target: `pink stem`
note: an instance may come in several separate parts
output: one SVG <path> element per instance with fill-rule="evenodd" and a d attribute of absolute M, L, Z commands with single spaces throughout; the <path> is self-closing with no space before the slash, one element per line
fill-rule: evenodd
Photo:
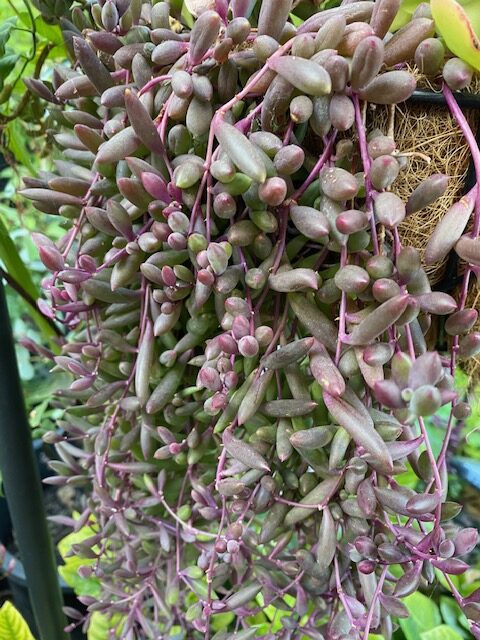
<path fill-rule="evenodd" d="M 359 98 L 357 94 L 353 94 L 352 98 L 355 110 L 355 119 L 358 138 L 362 162 L 364 168 L 365 176 L 366 206 L 366 210 L 370 217 L 371 224 L 372 242 L 376 256 L 379 254 L 379 247 L 376 227 L 373 209 L 373 191 L 369 174 L 370 174 L 371 160 L 369 154 L 365 128 L 362 117 Z"/>

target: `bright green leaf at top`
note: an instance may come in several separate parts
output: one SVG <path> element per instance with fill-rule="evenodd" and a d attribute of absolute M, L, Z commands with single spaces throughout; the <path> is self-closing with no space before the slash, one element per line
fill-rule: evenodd
<path fill-rule="evenodd" d="M 291 13 L 290 16 L 290 18 L 294 26 L 298 28 L 298 27 L 302 25 L 304 21 L 303 19 Z"/>
<path fill-rule="evenodd" d="M 402 0 L 399 10 L 390 30 L 390 31 L 394 32 L 407 24 L 411 19 L 413 14 L 419 5 L 426 0 Z M 460 0 L 459 4 L 463 7 L 469 18 L 477 34 L 480 34 L 480 2 L 477 0 Z"/>
<path fill-rule="evenodd" d="M 24 619 L 11 602 L 6 601 L 0 609 L 0 640 L 34 640 L 34 638 L 30 631 L 28 626 Z"/>
<path fill-rule="evenodd" d="M 390 30 L 393 32 L 399 29 L 409 22 L 414 12 L 418 6 L 423 0 L 402 0 L 399 10 Z"/>
<path fill-rule="evenodd" d="M 420 639 L 423 640 L 462 640 L 462 636 L 448 626 L 446 625 L 441 625 L 433 629 L 422 633 L 421 632 Z"/>
<path fill-rule="evenodd" d="M 480 70 L 480 41 L 466 12 L 456 0 L 431 0 L 431 6 L 432 14 L 436 24 L 437 29 L 443 38 L 447 46 L 455 55 L 471 65 L 475 69 Z"/>
<path fill-rule="evenodd" d="M 418 592 L 415 592 L 403 600 L 408 609 L 410 614 L 409 618 L 402 619 L 399 621 L 406 640 L 419 640 L 420 636 L 423 632 L 429 631 L 441 625 L 442 621 L 438 606 L 428 597 Z"/>
<path fill-rule="evenodd" d="M 190 28 L 192 28 L 193 24 L 193 18 L 185 4 L 183 4 L 181 14 L 182 19 L 185 21 L 186 25 Z"/>

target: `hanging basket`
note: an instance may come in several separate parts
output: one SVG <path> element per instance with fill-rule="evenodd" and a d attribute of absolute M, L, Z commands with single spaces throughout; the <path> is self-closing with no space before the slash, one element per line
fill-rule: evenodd
<path fill-rule="evenodd" d="M 470 162 L 470 151 L 466 140 L 444 102 L 442 94 L 427 90 L 420 90 L 407 102 L 393 107 L 385 106 L 370 106 L 367 115 L 368 130 L 380 129 L 386 136 L 391 131 L 396 142 L 399 155 L 404 154 L 408 162 L 391 189 L 405 201 L 413 190 L 431 174 L 442 173 L 449 176 L 449 185 L 445 194 L 429 207 L 411 215 L 400 225 L 399 232 L 403 245 L 415 247 L 423 257 L 426 245 L 435 227 L 447 209 L 466 192 Z M 480 124 L 480 95 L 466 94 L 458 98 L 473 131 L 477 131 Z M 432 284 L 439 283 L 445 274 L 446 260 L 436 265 L 424 266 Z"/>
<path fill-rule="evenodd" d="M 366 114 L 368 131 L 378 129 L 385 135 L 391 134 L 396 141 L 399 154 L 409 160 L 391 189 L 405 201 L 413 190 L 429 175 L 440 173 L 450 176 L 449 185 L 444 195 L 432 205 L 408 217 L 398 228 L 403 245 L 415 247 L 423 258 L 427 242 L 438 222 L 449 207 L 474 186 L 476 181 L 468 145 L 458 125 L 446 106 L 442 93 L 428 87 L 417 90 L 408 102 L 391 107 L 370 105 Z M 456 297 L 465 266 L 452 251 L 452 255 L 437 265 L 423 265 L 435 289 L 448 292 Z M 480 80 L 477 76 L 470 89 L 471 93 L 457 93 L 455 96 L 465 115 L 472 130 L 480 137 Z M 480 383 L 480 355 L 458 363 L 469 377 L 472 389 Z M 471 277 L 466 306 L 480 310 L 480 292 L 476 277 Z M 433 323 L 426 337 L 430 348 L 436 348 L 445 338 L 438 323 Z M 480 330 L 480 319 L 473 330 Z"/>

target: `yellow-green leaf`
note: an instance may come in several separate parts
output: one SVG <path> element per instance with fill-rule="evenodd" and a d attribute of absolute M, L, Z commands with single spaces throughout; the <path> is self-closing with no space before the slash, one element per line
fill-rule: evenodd
<path fill-rule="evenodd" d="M 462 636 L 461 636 L 455 631 L 446 625 L 441 625 L 433 629 L 425 632 L 420 635 L 421 640 L 462 640 Z"/>
<path fill-rule="evenodd" d="M 26 138 L 23 130 L 23 126 L 18 119 L 10 121 L 6 128 L 8 139 L 8 146 L 18 162 L 25 166 L 32 174 L 36 174 L 36 170 L 32 163 L 31 152 L 26 145 Z"/>
<path fill-rule="evenodd" d="M 11 602 L 6 601 L 0 609 L 0 640 L 34 640 L 34 638 L 30 631 L 28 626 L 24 619 Z"/>
<path fill-rule="evenodd" d="M 429 631 L 440 625 L 442 621 L 439 609 L 435 602 L 423 594 L 415 592 L 403 600 L 408 609 L 410 614 L 409 618 L 399 620 L 403 632 L 407 640 L 419 640 L 420 634 L 424 632 Z"/>
<path fill-rule="evenodd" d="M 480 70 L 480 41 L 466 12 L 460 4 L 454 0 L 431 0 L 431 8 L 438 32 L 440 33 L 449 49 L 458 57 L 468 63 L 477 70 Z"/>
<path fill-rule="evenodd" d="M 410 20 L 414 12 L 422 0 L 402 0 L 399 10 L 397 14 L 390 30 L 394 32 L 407 24 Z"/>
<path fill-rule="evenodd" d="M 111 617 L 109 617 L 99 612 L 93 612 L 87 634 L 87 640 L 111 640 L 110 630 L 115 630 L 115 637 L 120 638 L 120 636 L 123 624 L 125 618 L 117 614 Z"/>

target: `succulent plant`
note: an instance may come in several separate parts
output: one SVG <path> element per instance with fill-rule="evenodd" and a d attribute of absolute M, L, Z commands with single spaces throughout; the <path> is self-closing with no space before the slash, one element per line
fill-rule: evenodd
<path fill-rule="evenodd" d="M 446 454 L 452 427 L 470 411 L 454 389 L 455 358 L 480 352 L 480 335 L 472 331 L 478 311 L 464 308 L 469 281 L 480 265 L 480 190 L 474 189 L 449 210 L 428 243 L 427 261 L 440 261 L 453 247 L 468 264 L 459 300 L 432 289 L 416 249 L 401 246 L 397 227 L 406 217 L 442 196 L 449 178 L 438 174 L 423 182 L 405 203 L 390 190 L 405 161 L 391 137 L 365 130 L 365 103 L 394 104 L 409 99 L 417 83 L 405 64 L 414 60 L 437 81 L 443 71 L 444 51 L 424 10 L 392 38 L 387 35 L 399 5 L 396 0 L 360 1 L 316 13 L 297 28 L 289 21 L 292 0 L 262 0 L 257 22 L 247 20 L 253 2 L 220 0 L 199 14 L 191 30 L 171 21 L 168 2 L 104 0 L 72 15 L 83 32 L 72 38 L 76 64 L 56 68 L 52 84 L 32 87 L 52 103 L 58 117 L 56 173 L 27 179 L 23 193 L 40 211 L 64 217 L 67 231 L 60 244 L 35 234 L 40 257 L 53 274 L 43 282 L 50 301 L 40 307 L 71 331 L 54 363 L 75 377 L 63 394 L 70 404 L 59 434 L 49 434 L 61 458 L 51 482 L 86 486 L 87 503 L 74 528 L 90 522 L 97 533 L 72 550 L 89 562 L 79 572 L 99 578 L 102 597 L 82 597 L 90 612 L 122 615 L 121 638 L 252 638 L 366 639 L 371 629 L 390 639 L 399 618 L 408 614 L 401 598 L 434 581 L 438 569 L 447 579 L 469 567 L 462 559 L 476 545 L 477 533 L 451 522 L 461 507 L 447 500 Z M 452 413 L 440 456 L 434 457 L 423 419 L 448 404 Z M 446 355 L 427 350 L 425 337 L 433 316 L 443 316 L 452 345 Z M 479 148 L 448 86 L 444 96 L 470 142 L 479 177 Z M 452 588 L 479 638 L 478 593 L 466 601 Z M 465 65 L 448 60 L 444 77 L 458 89 Z M 417 490 L 405 488 L 395 479 L 409 466 L 418 477 Z M 274 610 L 283 623 L 255 626 Z M 463 235 L 473 213 L 473 231 Z"/>

